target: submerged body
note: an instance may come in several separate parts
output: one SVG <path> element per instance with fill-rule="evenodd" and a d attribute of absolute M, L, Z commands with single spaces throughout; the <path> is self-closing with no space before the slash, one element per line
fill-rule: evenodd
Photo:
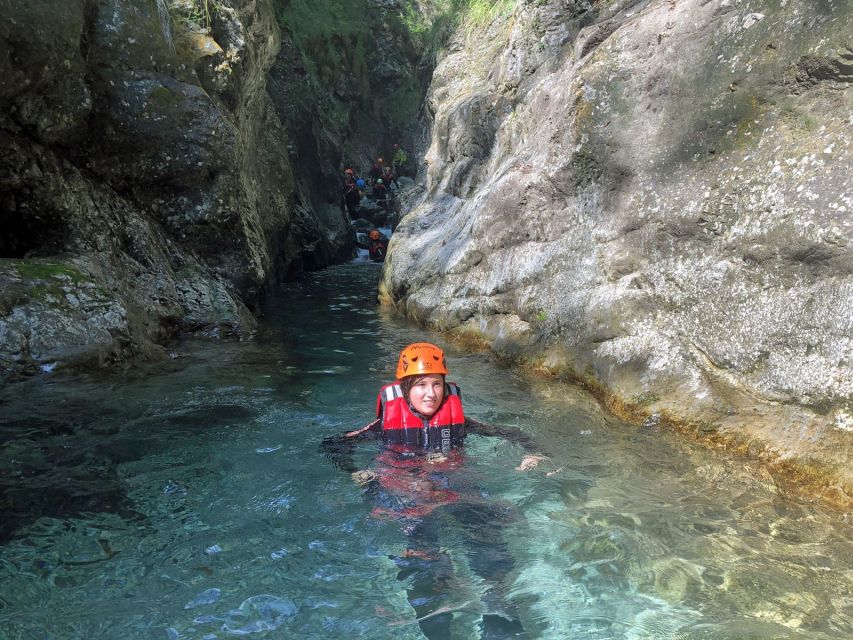
<path fill-rule="evenodd" d="M 323 441 L 324 449 L 338 467 L 351 473 L 374 502 L 373 515 L 397 519 L 409 539 L 408 549 L 394 559 L 400 568 L 399 580 L 409 580 L 408 599 L 417 614 L 421 630 L 430 639 L 449 638 L 453 613 L 445 599 L 447 582 L 453 574 L 452 561 L 441 548 L 442 523 L 436 510 L 440 508 L 460 524 L 460 528 L 477 536 L 478 544 L 469 548 L 482 548 L 483 536 L 489 539 L 488 552 L 471 553 L 470 563 L 479 576 L 494 586 L 489 590 L 499 603 L 481 603 L 484 613 L 482 621 L 483 637 L 527 637 L 500 595 L 505 589 L 504 580 L 514 564 L 498 528 L 490 526 L 488 532 L 467 526 L 471 522 L 500 522 L 512 517 L 511 505 L 494 505 L 475 486 L 457 486 L 456 480 L 465 463 L 464 440 L 471 433 L 510 438 L 532 451 L 532 442 L 521 431 L 487 425 L 465 416 L 460 386 L 445 380 L 447 370 L 441 350 L 427 343 L 415 343 L 401 353 L 397 374 L 398 380 L 381 388 L 377 399 L 375 420 L 361 429 Z M 358 470 L 351 460 L 355 443 L 371 436 L 380 437 L 385 445 L 370 469 Z"/>

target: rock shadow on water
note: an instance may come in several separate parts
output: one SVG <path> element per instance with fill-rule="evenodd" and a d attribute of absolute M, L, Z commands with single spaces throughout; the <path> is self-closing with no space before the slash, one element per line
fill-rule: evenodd
<path fill-rule="evenodd" d="M 22 529 L 42 518 L 71 518 L 87 513 L 114 513 L 130 521 L 145 520 L 128 494 L 126 482 L 119 476 L 118 467 L 123 464 L 144 459 L 170 450 L 174 445 L 176 436 L 248 422 L 257 416 L 256 410 L 235 404 L 193 408 L 170 414 L 146 417 L 123 424 L 114 419 L 97 420 L 97 407 L 87 407 L 86 411 L 69 411 L 66 419 L 51 417 L 3 421 L 0 425 L 4 454 L 2 466 L 7 472 L 0 474 L 0 506 L 4 514 L 0 522 L 0 543 L 8 542 Z"/>

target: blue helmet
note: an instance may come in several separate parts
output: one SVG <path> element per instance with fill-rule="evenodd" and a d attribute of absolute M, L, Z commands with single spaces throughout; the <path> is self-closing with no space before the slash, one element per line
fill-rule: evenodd
<path fill-rule="evenodd" d="M 359 188 L 364 188 L 366 185 L 365 181 L 362 179 L 358 179 L 356 183 Z"/>

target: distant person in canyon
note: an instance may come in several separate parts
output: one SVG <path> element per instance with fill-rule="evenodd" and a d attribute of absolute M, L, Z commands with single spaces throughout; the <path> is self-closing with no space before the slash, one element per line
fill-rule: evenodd
<path fill-rule="evenodd" d="M 379 157 L 373 164 L 369 171 L 369 175 L 370 183 L 374 184 L 376 180 L 382 178 L 383 166 L 383 158 Z"/>
<path fill-rule="evenodd" d="M 392 183 L 399 190 L 399 184 L 397 181 L 397 176 L 391 166 L 386 165 L 383 169 L 382 180 L 390 190 Z"/>
<path fill-rule="evenodd" d="M 419 626 L 428 639 L 449 638 L 453 616 L 453 562 L 441 545 L 446 519 L 430 516 L 441 507 L 459 524 L 459 533 L 473 537 L 467 541 L 469 564 L 491 586 L 483 600 L 482 638 L 528 637 L 504 596 L 507 587 L 505 581 L 515 564 L 500 531 L 514 515 L 513 507 L 484 500 L 482 493 L 459 478 L 464 465 L 463 441 L 469 433 L 500 437 L 520 444 L 527 452 L 517 470 L 533 469 L 544 458 L 536 453 L 532 440 L 520 430 L 484 424 L 464 415 L 459 385 L 446 380 L 448 370 L 444 352 L 434 344 L 421 342 L 408 345 L 399 354 L 395 381 L 381 388 L 376 403 L 376 419 L 358 430 L 325 439 L 322 448 L 337 467 L 350 473 L 374 501 L 373 515 L 398 520 L 409 542 L 401 556 L 391 556 L 400 569 L 398 580 L 408 580 L 408 600 L 418 616 Z M 370 469 L 358 469 L 353 461 L 355 443 L 371 435 L 382 437 L 384 447 Z"/>
<path fill-rule="evenodd" d="M 373 185 L 372 196 L 375 201 L 387 211 L 387 203 L 388 189 L 382 178 L 378 178 Z"/>
<path fill-rule="evenodd" d="M 384 262 L 387 253 L 388 239 L 380 232 L 375 228 L 368 233 L 369 241 L 368 251 L 371 261 L 376 262 Z"/>
<path fill-rule="evenodd" d="M 356 219 L 359 214 L 359 206 L 362 196 L 362 192 L 358 185 L 361 180 L 357 180 L 352 172 L 346 176 L 344 187 L 344 201 L 346 209 L 352 219 Z M 350 168 L 348 171 L 353 172 Z"/>
<path fill-rule="evenodd" d="M 346 167 L 343 171 L 341 175 L 341 185 L 344 189 L 348 183 L 359 180 L 359 177 L 351 167 Z"/>
<path fill-rule="evenodd" d="M 405 167 L 407 160 L 407 153 L 401 148 L 399 144 L 396 143 L 393 145 L 394 151 L 392 158 L 392 170 L 396 176 L 400 176 L 404 175 Z"/>

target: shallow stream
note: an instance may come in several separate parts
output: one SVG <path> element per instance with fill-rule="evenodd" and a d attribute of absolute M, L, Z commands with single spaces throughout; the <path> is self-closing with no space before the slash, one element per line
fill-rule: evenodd
<path fill-rule="evenodd" d="M 441 613 L 453 615 L 447 638 L 508 638 L 521 627 L 528 638 L 588 640 L 621 639 L 835 639 L 853 637 L 853 536 L 846 516 L 781 496 L 761 470 L 694 446 L 666 432 L 627 425 L 604 413 L 585 393 L 549 382 L 526 379 L 482 353 L 467 353 L 384 314 L 374 304 L 379 267 L 361 262 L 313 274 L 274 293 L 254 340 L 179 343 L 169 361 L 104 375 L 50 374 L 0 389 L 0 507 L 0 639 L 63 639 L 366 638 L 379 639 L 424 638 L 411 597 L 417 571 L 436 571 L 433 594 Z M 467 413 L 480 420 L 512 427 L 528 435 L 548 458 L 530 470 L 517 469 L 526 451 L 514 441 L 474 435 L 466 440 L 466 464 L 440 475 L 460 499 L 419 518 L 390 515 L 349 476 L 332 465 L 319 447 L 322 439 L 370 421 L 378 388 L 392 378 L 396 354 L 406 343 L 425 338 L 446 346 L 452 376 L 462 386 Z M 374 467 L 379 445 L 368 443 L 358 448 L 354 458 L 362 469 Z M 518 624 L 484 628 L 484 615 Z M 429 531 L 430 552 L 418 553 L 422 531 Z"/>

